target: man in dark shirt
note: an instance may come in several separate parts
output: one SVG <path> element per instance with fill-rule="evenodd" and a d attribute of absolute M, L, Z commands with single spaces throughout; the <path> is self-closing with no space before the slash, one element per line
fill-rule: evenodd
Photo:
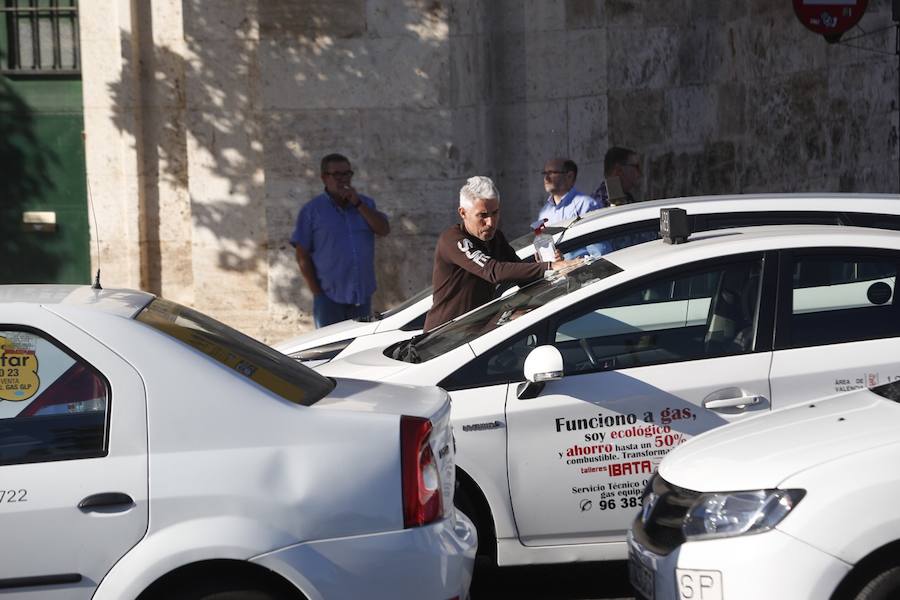
<path fill-rule="evenodd" d="M 592 196 L 603 206 L 615 206 L 636 202 L 632 192 L 640 183 L 642 175 L 640 160 L 636 152 L 627 148 L 619 147 L 612 147 L 606 152 L 604 160 L 604 179 Z"/>
<path fill-rule="evenodd" d="M 579 260 L 547 262 L 522 262 L 499 229 L 500 203 L 499 192 L 491 179 L 481 176 L 470 177 L 460 191 L 460 204 L 458 211 L 463 222 L 450 227 L 440 235 L 435 251 L 433 273 L 433 304 L 427 315 L 424 329 L 428 331 L 493 299 L 496 284 L 503 282 L 527 282 L 543 276 L 546 271 L 564 268 L 578 263 Z"/>

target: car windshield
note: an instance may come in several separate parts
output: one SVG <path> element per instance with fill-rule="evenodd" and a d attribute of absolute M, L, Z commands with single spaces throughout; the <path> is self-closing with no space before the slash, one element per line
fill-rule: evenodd
<path fill-rule="evenodd" d="M 137 315 L 136 319 L 190 346 L 273 393 L 297 404 L 310 406 L 333 390 L 333 382 L 285 355 L 201 313 L 173 302 L 161 299 L 155 299 Z"/>
<path fill-rule="evenodd" d="M 521 288 L 509 295 L 498 299 L 416 338 L 391 347 L 385 352 L 394 358 L 408 362 L 424 362 L 471 341 L 555 299 L 621 271 L 619 267 L 603 258 L 590 258 L 586 264 L 566 273 L 543 279 Z"/>

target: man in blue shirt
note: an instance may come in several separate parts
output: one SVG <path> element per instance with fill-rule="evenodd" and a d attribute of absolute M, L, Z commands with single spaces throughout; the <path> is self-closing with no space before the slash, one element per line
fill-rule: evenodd
<path fill-rule="evenodd" d="M 358 193 L 350 184 L 353 173 L 349 160 L 341 154 L 329 154 L 321 160 L 321 177 L 326 190 L 303 206 L 299 213 L 290 242 L 295 248 L 297 262 L 303 277 L 314 297 L 313 314 L 316 328 L 344 320 L 368 316 L 371 312 L 371 297 L 376 288 L 374 265 L 374 235 L 385 236 L 390 230 L 387 216 L 377 210 L 373 199 Z"/>
<path fill-rule="evenodd" d="M 577 176 L 578 168 L 575 162 L 569 159 L 555 158 L 547 161 L 542 172 L 545 191 L 550 195 L 539 212 L 538 221 L 543 221 L 548 225 L 571 219 L 603 206 L 590 196 L 580 193 L 574 186 Z"/>

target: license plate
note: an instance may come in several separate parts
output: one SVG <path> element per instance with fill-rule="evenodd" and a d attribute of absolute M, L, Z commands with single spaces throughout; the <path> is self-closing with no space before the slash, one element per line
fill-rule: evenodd
<path fill-rule="evenodd" d="M 637 554 L 633 550 L 629 553 L 628 570 L 630 583 L 636 591 L 645 598 L 650 599 L 654 598 L 654 572 L 641 561 Z"/>
<path fill-rule="evenodd" d="M 676 575 L 679 600 L 723 600 L 722 583 L 722 576 L 720 571 L 676 569 Z"/>

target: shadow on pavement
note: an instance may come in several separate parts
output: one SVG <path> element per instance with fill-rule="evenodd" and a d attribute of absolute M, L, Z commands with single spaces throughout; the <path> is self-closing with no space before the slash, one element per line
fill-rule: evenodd
<path fill-rule="evenodd" d="M 499 568 L 486 566 L 479 563 L 476 568 L 471 590 L 471 600 L 613 600 L 629 600 L 634 596 L 627 578 L 627 563 L 623 561 L 582 563 L 555 565 L 522 566 Z"/>

